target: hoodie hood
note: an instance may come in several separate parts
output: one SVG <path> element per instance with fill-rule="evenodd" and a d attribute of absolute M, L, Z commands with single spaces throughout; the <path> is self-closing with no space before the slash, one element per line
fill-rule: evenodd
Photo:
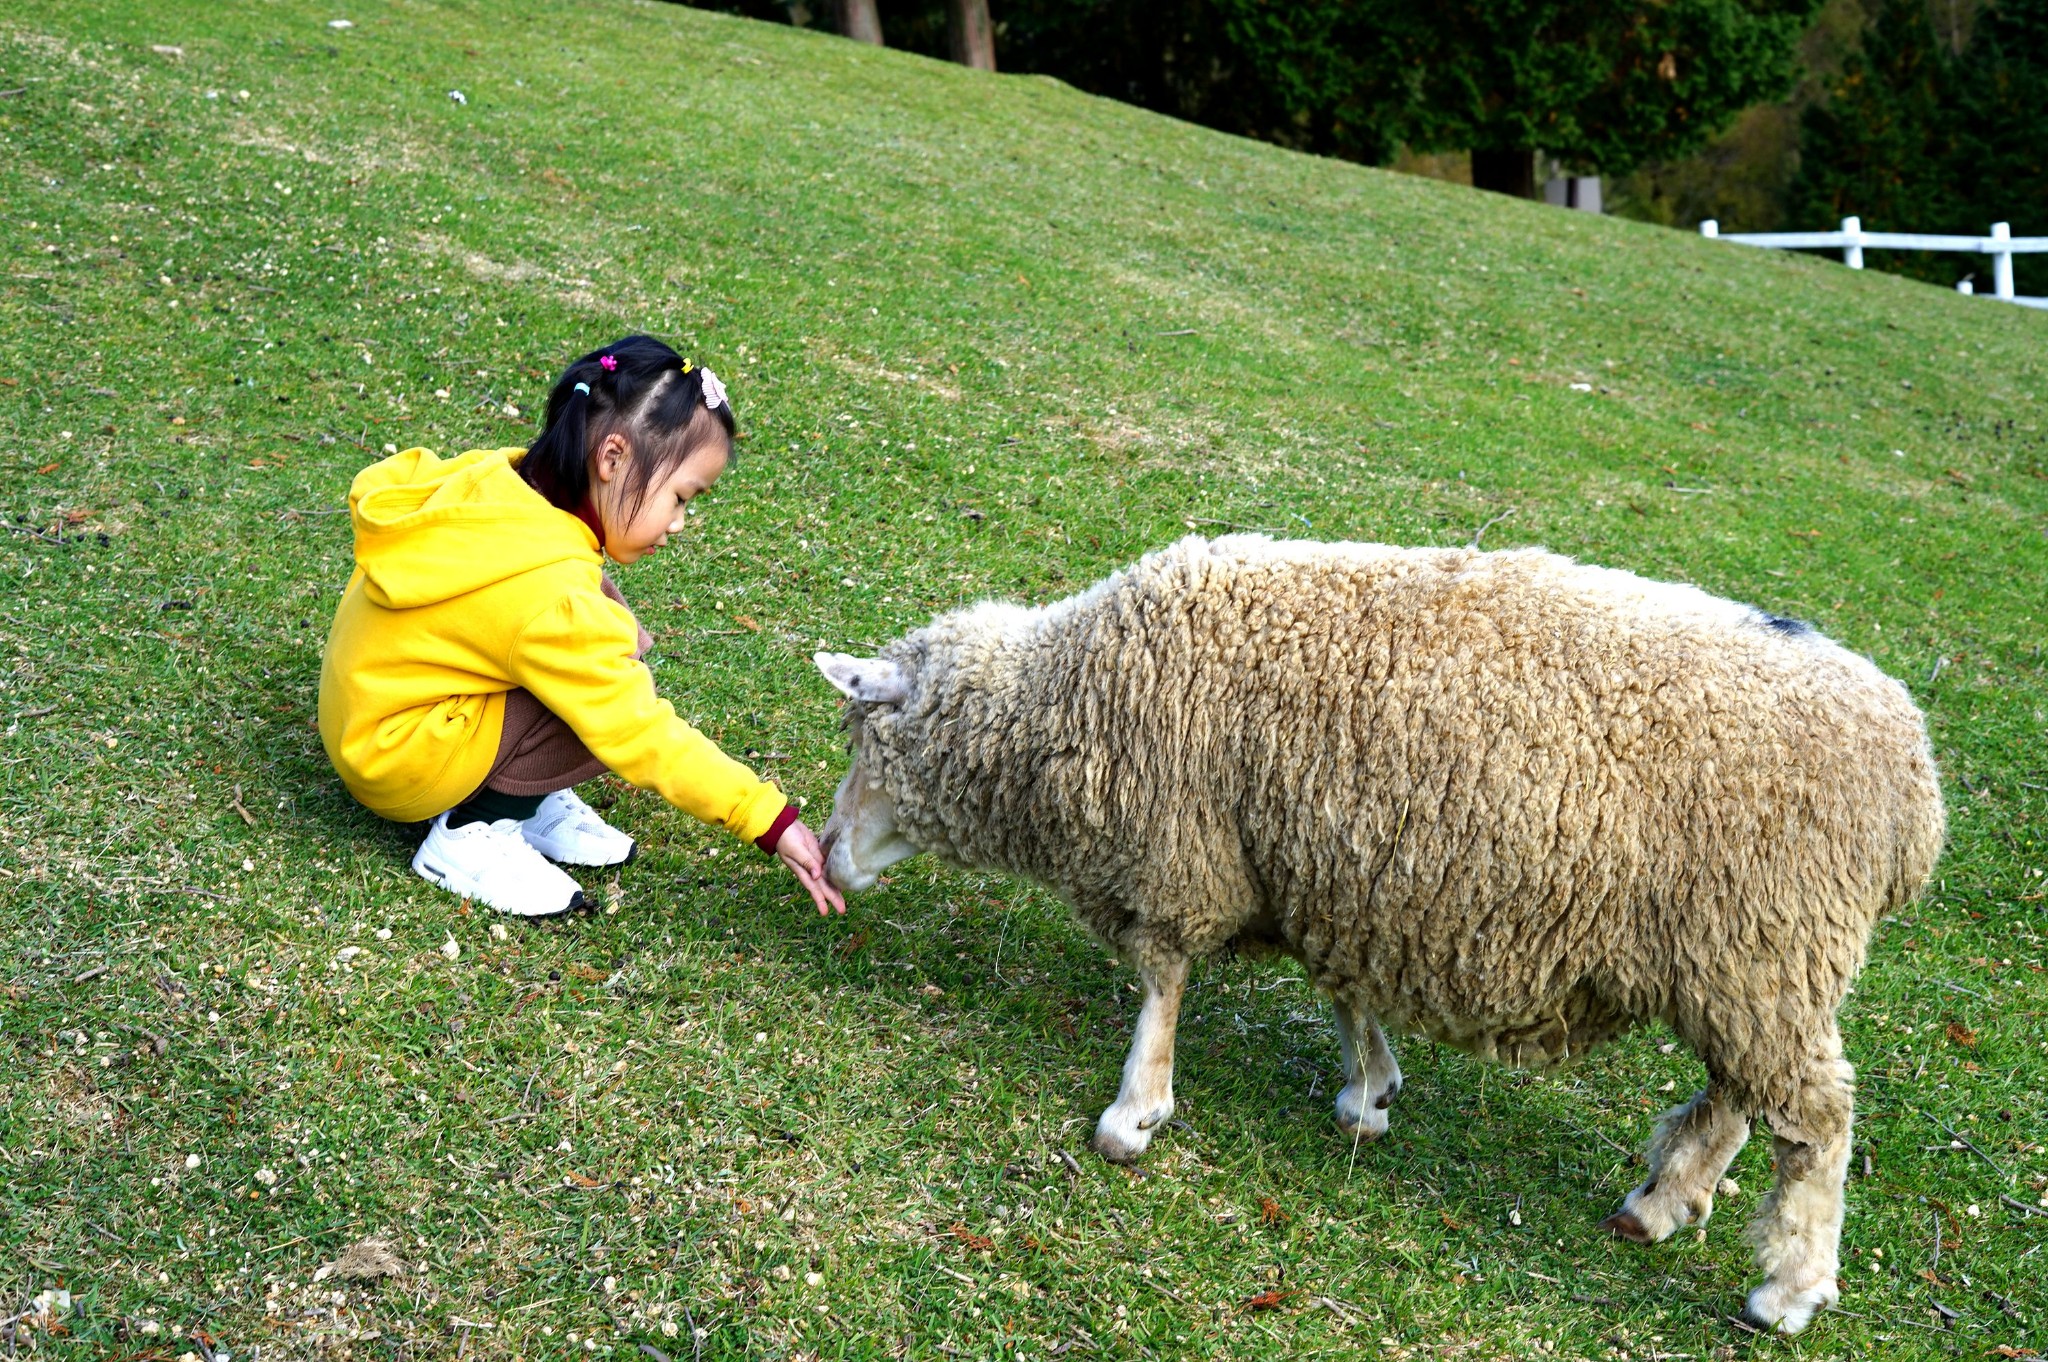
<path fill-rule="evenodd" d="M 435 604 L 563 560 L 601 561 L 597 538 L 580 519 L 553 506 L 519 477 L 515 467 L 523 449 L 475 450 L 446 461 L 416 447 L 362 469 L 350 486 L 349 503 L 355 538 L 355 557 L 371 601 L 391 609 Z"/>

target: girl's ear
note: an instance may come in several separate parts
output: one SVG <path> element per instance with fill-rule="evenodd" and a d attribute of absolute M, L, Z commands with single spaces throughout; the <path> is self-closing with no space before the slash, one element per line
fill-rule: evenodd
<path fill-rule="evenodd" d="M 614 432 L 606 436 L 592 459 L 591 470 L 597 481 L 608 484 L 616 480 L 623 468 L 630 450 L 627 442 L 621 434 Z"/>

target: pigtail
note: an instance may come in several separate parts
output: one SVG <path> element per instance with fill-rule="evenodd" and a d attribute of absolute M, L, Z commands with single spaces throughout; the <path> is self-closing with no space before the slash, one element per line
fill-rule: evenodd
<path fill-rule="evenodd" d="M 583 506 L 589 495 L 587 437 L 596 397 L 591 383 L 579 372 L 586 364 L 581 360 L 559 379 L 548 399 L 545 428 L 528 449 L 519 466 L 520 476 L 552 505 L 573 513 Z"/>

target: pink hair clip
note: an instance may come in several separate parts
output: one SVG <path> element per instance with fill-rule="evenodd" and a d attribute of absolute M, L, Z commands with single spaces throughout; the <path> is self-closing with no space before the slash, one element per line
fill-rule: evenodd
<path fill-rule="evenodd" d="M 617 359 L 608 353 L 600 358 L 599 362 L 601 367 L 608 372 L 616 371 L 617 367 Z"/>

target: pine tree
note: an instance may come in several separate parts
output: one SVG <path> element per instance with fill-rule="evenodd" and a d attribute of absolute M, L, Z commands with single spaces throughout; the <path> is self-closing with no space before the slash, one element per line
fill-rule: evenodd
<path fill-rule="evenodd" d="M 1789 197 L 1795 220 L 1820 228 L 1853 213 L 1867 229 L 1982 236 L 1994 221 L 2010 221 L 2014 235 L 2048 235 L 2048 164 L 2041 149 L 2048 143 L 2048 0 L 2006 0 L 1981 12 L 1960 57 L 1930 21 L 1926 0 L 1887 0 L 1824 102 L 1809 110 L 1803 121 L 1799 170 Z M 1869 258 L 1874 266 L 1944 284 L 1974 273 L 1981 291 L 1989 289 L 1990 261 L 1948 253 L 1883 253 Z M 2021 293 L 2048 294 L 2048 262 L 2016 256 L 2016 282 Z"/>
<path fill-rule="evenodd" d="M 1510 192 L 1533 192 L 1533 153 L 1544 151 L 1582 173 L 1623 174 L 1649 159 L 1667 159 L 1695 149 L 1750 104 L 1781 95 L 1792 85 L 1797 42 L 1818 0 L 1673 0 L 1659 5 L 1621 6 L 1606 0 L 1469 0 L 1428 6 L 1411 0 L 1377 0 L 1378 21 L 1394 34 L 1409 84 L 1399 135 L 1416 150 L 1472 149 L 1475 184 Z"/>
<path fill-rule="evenodd" d="M 1955 114 L 1958 64 L 1929 21 L 1926 0 L 1886 0 L 1865 35 L 1862 50 L 1848 60 L 1825 100 L 1809 109 L 1802 121 L 1799 170 L 1788 197 L 1792 220 L 1822 231 L 1847 216 L 1858 216 L 1867 230 L 1982 233 L 1987 223 L 1969 224 L 1968 204 L 1956 191 L 1951 171 L 1956 159 L 1958 124 Z M 1883 268 L 1943 282 L 1952 281 L 1971 268 L 1955 255 L 1886 255 L 1871 260 Z"/>
<path fill-rule="evenodd" d="M 2048 236 L 2048 0 L 2004 0 L 1979 17 L 1969 45 L 1957 66 L 1955 139 L 1949 173 L 1971 221 L 1966 231 L 1981 232 L 1993 221 L 2010 221 L 2014 236 Z M 2016 291 L 2026 295 L 2048 296 L 2048 256 L 2015 256 Z"/>

